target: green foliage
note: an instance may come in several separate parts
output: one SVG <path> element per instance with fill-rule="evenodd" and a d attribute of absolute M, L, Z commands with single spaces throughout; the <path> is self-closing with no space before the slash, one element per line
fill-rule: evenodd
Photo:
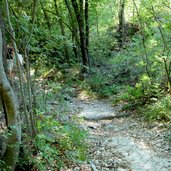
<path fill-rule="evenodd" d="M 156 83 L 154 83 L 150 77 L 145 74 L 143 75 L 142 76 L 139 81 L 136 85 L 136 89 L 140 91 L 139 92 L 143 93 L 142 94 L 142 98 L 143 98 L 148 101 L 151 100 L 149 99 L 154 97 L 157 98 L 161 96 L 161 92 L 160 85 Z M 141 95 L 138 96 L 141 98 Z"/>
<path fill-rule="evenodd" d="M 20 162 L 21 166 L 30 163 L 40 170 L 57 170 L 64 165 L 69 165 L 69 161 L 81 160 L 85 160 L 85 155 L 86 147 L 84 143 L 86 133 L 80 129 L 76 121 L 69 122 L 66 118 L 69 111 L 67 102 L 67 95 L 72 94 L 72 90 L 66 86 L 61 85 L 64 83 L 69 86 L 80 83 L 81 88 L 85 90 L 90 94 L 95 94 L 101 97 L 108 97 L 115 102 L 127 102 L 126 109 L 130 109 L 145 108 L 144 115 L 150 120 L 159 120 L 163 119 L 170 120 L 171 116 L 170 96 L 162 97 L 166 92 L 170 75 L 171 65 L 171 53 L 170 48 L 171 38 L 170 33 L 171 29 L 170 4 L 169 0 L 149 0 L 135 1 L 137 7 L 137 11 L 133 1 L 125 1 L 125 26 L 123 34 L 123 48 L 118 50 L 118 39 L 117 37 L 119 1 L 107 0 L 92 0 L 89 5 L 90 43 L 88 49 L 93 72 L 89 74 L 82 83 L 78 82 L 78 64 L 74 64 L 81 60 L 75 59 L 73 49 L 75 47 L 80 57 L 79 42 L 76 29 L 72 34 L 72 26 L 77 26 L 74 14 L 72 22 L 64 1 L 58 2 L 59 12 L 60 17 L 57 16 L 53 2 L 45 1 L 43 3 L 46 14 L 44 12 L 39 2 L 37 6 L 36 20 L 34 24 L 34 29 L 33 34 L 30 38 L 30 31 L 32 20 L 32 2 L 18 0 L 14 1 L 10 0 L 11 18 L 16 34 L 16 41 L 20 51 L 25 45 L 29 36 L 29 40 L 27 47 L 29 51 L 31 65 L 37 74 L 34 75 L 53 81 L 37 82 L 42 85 L 36 89 L 36 99 L 38 103 L 36 110 L 39 115 L 37 126 L 38 132 L 34 140 L 27 136 L 24 137 L 23 146 L 25 153 Z M 64 25 L 65 37 L 61 33 L 59 21 L 61 20 Z M 70 59 L 65 59 L 64 45 L 66 45 Z M 137 26 L 137 32 L 132 32 L 133 26 Z M 49 103 L 55 103 L 56 106 L 49 107 Z M 6 43 L 10 43 L 10 39 L 8 34 Z M 166 59 L 166 67 L 165 69 L 163 59 Z M 72 64 L 76 65 L 72 68 L 68 69 Z M 48 29 L 48 22 L 51 24 Z"/>
<path fill-rule="evenodd" d="M 128 49 L 122 51 L 118 53 L 114 53 L 113 52 L 112 57 L 108 62 L 108 64 L 111 65 L 111 70 L 113 78 L 113 80 L 116 82 L 114 83 L 125 84 L 130 84 L 134 85 L 136 82 L 140 74 L 141 75 L 143 72 L 143 66 L 139 63 L 142 63 L 143 62 L 141 58 L 140 57 L 141 53 L 140 51 L 138 55 L 138 51 L 136 54 L 137 44 L 139 43 L 139 39 L 138 42 L 134 43 L 133 44 L 129 49 L 129 52 Z"/>
<path fill-rule="evenodd" d="M 105 68 L 103 68 L 100 70 L 93 68 L 93 72 L 87 77 L 85 79 L 81 84 L 80 87 L 88 92 L 88 94 L 93 95 L 94 92 L 97 96 L 102 97 L 107 97 L 115 92 L 115 90 L 114 90 L 116 86 L 111 83 L 110 85 L 110 80 L 112 83 L 111 77 L 110 73 L 109 75 Z M 104 76 L 105 75 L 107 76 Z"/>
<path fill-rule="evenodd" d="M 72 88 L 65 84 L 52 81 L 44 80 L 40 80 L 35 92 L 36 96 L 36 102 L 38 102 L 36 107 L 36 125 L 37 133 L 34 138 L 24 134 L 22 142 L 21 147 L 20 159 L 16 167 L 25 169 L 29 166 L 31 168 L 41 170 L 60 170 L 61 167 L 68 166 L 74 163 L 78 163 L 83 161 L 87 159 L 87 146 L 86 142 L 87 132 L 80 128 L 80 120 L 72 115 L 73 111 L 70 107 L 69 102 L 70 96 L 73 92 Z"/>
<path fill-rule="evenodd" d="M 168 95 L 168 96 L 162 98 L 155 103 L 148 105 L 146 109 L 143 110 L 143 112 L 145 116 L 149 121 L 160 120 L 160 121 L 163 120 L 167 120 L 171 121 L 171 96 Z"/>
<path fill-rule="evenodd" d="M 120 92 L 123 87 L 123 86 L 115 84 L 113 85 L 108 85 L 104 87 L 101 93 L 101 96 L 106 97 L 108 97 L 116 95 Z"/>
<path fill-rule="evenodd" d="M 105 77 L 99 72 L 96 73 L 98 74 L 96 74 L 92 77 L 88 79 L 88 82 L 89 86 L 93 89 L 91 90 L 96 90 L 97 91 L 102 88 L 105 82 L 107 81 Z"/>
<path fill-rule="evenodd" d="M 136 109 L 145 105 L 148 104 L 152 103 L 161 98 L 163 94 L 161 90 L 160 85 L 152 82 L 151 78 L 150 78 L 146 75 L 142 75 L 142 76 L 139 81 L 135 86 L 136 87 L 128 86 L 127 86 L 123 92 L 119 94 L 117 98 L 115 99 L 114 103 L 125 101 L 129 103 L 125 105 L 125 109 Z"/>
<path fill-rule="evenodd" d="M 4 161 L 0 160 L 0 165 L 1 171 L 10 171 L 12 168 L 5 163 Z"/>
<path fill-rule="evenodd" d="M 77 121 L 62 123 L 56 120 L 54 117 L 50 116 L 45 116 L 39 113 L 38 117 L 39 119 L 37 123 L 38 134 L 36 135 L 34 140 L 30 140 L 30 137 L 26 136 L 24 139 L 22 146 L 24 149 L 24 158 L 23 155 L 20 162 L 21 168 L 23 164 L 30 163 L 34 166 L 33 167 L 38 169 L 39 170 L 57 170 L 64 166 L 68 166 L 71 162 L 79 162 L 86 160 L 87 152 L 87 147 L 85 141 L 87 134 L 85 131 L 80 128 Z"/>

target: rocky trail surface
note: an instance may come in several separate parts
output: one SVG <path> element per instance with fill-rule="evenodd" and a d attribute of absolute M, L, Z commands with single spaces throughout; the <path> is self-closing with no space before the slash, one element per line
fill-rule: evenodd
<path fill-rule="evenodd" d="M 153 123 L 154 124 L 147 123 L 141 118 L 121 111 L 121 106 L 117 106 L 113 107 L 109 103 L 102 101 L 95 100 L 91 100 L 83 96 L 77 98 L 72 100 L 71 105 L 75 107 L 79 111 L 77 116 L 85 118 L 81 126 L 89 132 L 89 136 L 88 141 L 90 149 L 89 150 L 89 163 L 81 166 L 76 166 L 71 169 L 67 169 L 67 171 L 171 171 L 171 147 L 169 144 L 168 138 L 171 134 L 169 130 L 167 129 L 165 124 Z"/>

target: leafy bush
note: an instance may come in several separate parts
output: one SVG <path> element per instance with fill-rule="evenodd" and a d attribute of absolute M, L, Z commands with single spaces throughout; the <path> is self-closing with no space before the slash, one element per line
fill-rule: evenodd
<path fill-rule="evenodd" d="M 129 103 L 125 106 L 125 109 L 137 109 L 138 107 L 142 107 L 143 105 L 152 103 L 158 99 L 162 97 L 162 92 L 160 88 L 160 85 L 152 82 L 152 79 L 145 74 L 143 75 L 142 75 L 138 83 L 136 83 L 135 87 L 129 86 L 127 86 L 123 92 L 115 99 L 115 103 L 119 101 L 125 101 Z"/>
<path fill-rule="evenodd" d="M 86 151 L 87 147 L 85 141 L 87 133 L 84 130 L 80 129 L 76 121 L 71 123 L 63 123 L 63 124 L 56 120 L 51 116 L 45 116 L 41 114 L 38 116 L 39 120 L 37 124 L 38 133 L 35 137 L 35 139 L 31 141 L 30 137 L 26 136 L 23 142 L 22 146 L 24 149 L 24 156 L 21 156 L 20 163 L 21 167 L 26 164 L 31 163 L 32 167 L 42 171 L 51 170 L 59 170 L 62 166 L 67 166 L 74 162 L 78 162 L 86 160 Z"/>
<path fill-rule="evenodd" d="M 62 83 L 60 83 L 44 80 L 36 86 L 40 87 L 35 90 L 36 99 L 39 103 L 36 107 L 37 114 L 36 125 L 37 133 L 34 138 L 24 134 L 21 146 L 20 155 L 20 159 L 17 166 L 20 169 L 27 170 L 28 166 L 33 169 L 42 171 L 51 170 L 60 170 L 61 167 L 68 166 L 72 163 L 80 162 L 86 159 L 87 154 L 86 153 L 87 146 L 85 140 L 88 134 L 79 126 L 80 120 L 69 115 L 74 111 L 70 109 L 69 100 L 70 96 L 73 90 L 67 86 Z"/>
<path fill-rule="evenodd" d="M 153 104 L 148 105 L 146 109 L 143 110 L 143 112 L 147 119 L 151 121 L 154 120 L 171 120 L 171 96 L 169 95 L 167 95 L 167 96 L 160 99 L 160 100 Z"/>
<path fill-rule="evenodd" d="M 108 85 L 103 88 L 101 92 L 101 95 L 104 97 L 109 97 L 115 95 L 117 95 L 119 93 L 123 86 L 115 84 L 111 84 L 113 85 Z"/>
<path fill-rule="evenodd" d="M 100 72 L 99 70 L 94 69 L 93 73 L 84 79 L 84 81 L 80 84 L 80 88 L 86 91 L 88 93 L 86 94 L 93 95 L 94 93 L 99 94 L 101 90 L 102 90 L 104 86 L 107 81 L 107 77 L 103 77 L 105 76 L 101 73 Z"/>
<path fill-rule="evenodd" d="M 104 86 L 105 80 L 104 76 L 103 76 L 99 73 L 96 74 L 92 77 L 88 79 L 90 80 L 87 80 L 88 85 L 90 86 L 92 90 L 97 91 L 98 91 Z"/>

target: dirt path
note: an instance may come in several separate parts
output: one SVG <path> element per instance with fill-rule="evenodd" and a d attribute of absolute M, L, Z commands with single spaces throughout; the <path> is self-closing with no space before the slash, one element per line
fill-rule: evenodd
<path fill-rule="evenodd" d="M 79 112 L 79 116 L 82 116 L 87 119 L 81 124 L 90 134 L 88 141 L 90 145 L 89 154 L 90 152 L 90 160 L 91 170 L 96 171 L 171 171 L 171 147 L 169 146 L 169 142 L 167 138 L 169 137 L 171 133 L 166 129 L 164 124 L 152 124 L 146 123 L 139 118 L 134 116 L 124 117 L 125 113 L 119 111 L 121 107 L 119 106 L 113 108 L 110 104 L 102 101 L 92 101 L 80 96 L 72 101 L 72 105 L 76 107 Z M 90 171 L 90 166 L 85 167 L 77 167 L 71 170 L 78 171 Z"/>

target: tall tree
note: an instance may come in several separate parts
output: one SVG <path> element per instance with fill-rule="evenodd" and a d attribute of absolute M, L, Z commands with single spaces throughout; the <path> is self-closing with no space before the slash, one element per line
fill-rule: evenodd
<path fill-rule="evenodd" d="M 124 16 L 125 4 L 125 0 L 120 0 L 119 9 L 119 18 L 118 16 L 119 20 L 119 26 L 118 31 L 119 35 L 118 40 L 119 45 L 119 49 L 121 49 L 123 46 L 124 30 L 124 24 L 125 20 L 124 22 L 125 18 Z"/>
<path fill-rule="evenodd" d="M 74 20 L 74 17 L 72 12 L 70 2 L 69 4 L 68 0 L 65 0 L 65 4 L 68 10 L 69 14 L 70 22 L 72 29 L 72 36 L 73 50 L 76 60 L 78 55 L 77 47 L 79 44 L 78 36 L 77 25 Z"/>
<path fill-rule="evenodd" d="M 30 124 L 32 129 L 31 134 L 34 135 L 35 135 L 36 131 L 36 126 L 35 128 L 36 122 L 35 124 L 36 120 L 36 119 L 34 115 L 33 102 L 32 93 L 33 95 L 32 88 L 32 83 L 30 73 L 30 69 L 29 56 L 27 52 L 28 45 L 31 39 L 34 29 L 36 19 L 37 5 L 38 0 L 37 2 L 37 0 L 33 0 L 32 15 L 32 19 L 29 28 L 30 32 L 29 35 L 25 36 L 26 38 L 26 39 L 23 46 L 24 47 L 23 49 L 25 60 L 26 67 L 27 81 L 28 84 L 27 85 L 29 103 L 29 110 L 28 108 L 30 119 Z M 26 113 L 26 108 L 25 111 Z"/>
<path fill-rule="evenodd" d="M 2 57 L 2 53 L 3 49 L 2 50 L 3 45 L 2 34 L 2 25 L 0 25 L 0 96 L 3 104 L 4 112 L 6 116 L 7 129 L 8 134 L 6 136 L 7 140 L 7 144 L 5 152 L 2 158 L 3 162 L 4 160 L 3 166 L 0 166 L 2 168 L 13 171 L 15 168 L 19 152 L 19 146 L 21 139 L 21 129 L 19 113 L 18 108 L 18 103 L 15 95 L 13 91 L 5 74 Z M 2 23 L 2 16 L 0 16 L 0 23 Z"/>
<path fill-rule="evenodd" d="M 62 36 L 63 36 L 64 44 L 64 54 L 66 61 L 70 62 L 69 61 L 69 57 L 68 50 L 66 42 L 66 38 L 64 25 L 62 21 L 61 16 L 59 12 L 59 5 L 58 5 L 56 0 L 54 0 L 55 9 L 57 17 L 58 17 L 59 24 Z"/>
<path fill-rule="evenodd" d="M 85 72 L 87 70 L 86 68 L 88 65 L 88 56 L 86 42 L 86 38 L 84 28 L 84 21 L 83 12 L 84 14 L 83 7 L 83 0 L 80 0 L 79 2 L 79 6 L 76 0 L 71 0 L 72 4 L 72 5 L 74 9 L 78 24 L 79 28 L 80 40 L 80 45 L 82 57 L 83 65 L 83 70 L 81 71 Z"/>
<path fill-rule="evenodd" d="M 86 29 L 85 27 L 86 33 L 86 40 L 87 54 L 89 55 L 88 50 L 89 44 L 89 1 L 87 0 L 85 0 L 85 23 L 86 27 L 85 25 Z M 88 60 L 89 58 L 89 57 L 88 55 Z"/>

